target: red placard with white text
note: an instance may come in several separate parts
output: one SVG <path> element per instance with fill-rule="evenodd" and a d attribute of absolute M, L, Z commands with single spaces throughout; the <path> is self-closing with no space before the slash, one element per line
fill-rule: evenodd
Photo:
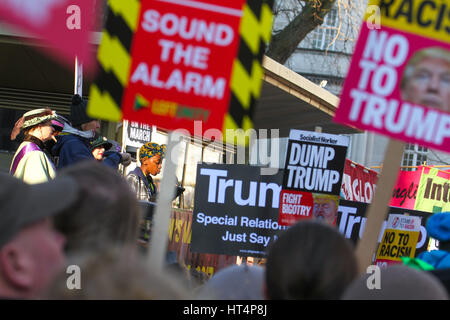
<path fill-rule="evenodd" d="M 313 194 L 309 192 L 297 191 L 286 190 L 282 190 L 280 194 L 280 198 L 279 217 L 278 223 L 283 226 L 289 226 L 293 224 L 298 220 L 312 218 L 313 216 L 313 211 L 314 203 Z"/>
<path fill-rule="evenodd" d="M 140 23 L 134 37 L 131 53 L 132 61 L 127 89 L 124 97 L 122 109 L 124 118 L 134 121 L 150 119 L 160 127 L 168 129 L 177 128 L 185 128 L 194 134 L 194 120 L 201 120 L 203 132 L 210 128 L 222 129 L 225 115 L 229 105 L 230 89 L 229 83 L 233 64 L 239 45 L 239 28 L 244 0 L 225 1 L 181 1 L 177 2 L 159 1 L 143 1 L 139 19 Z"/>

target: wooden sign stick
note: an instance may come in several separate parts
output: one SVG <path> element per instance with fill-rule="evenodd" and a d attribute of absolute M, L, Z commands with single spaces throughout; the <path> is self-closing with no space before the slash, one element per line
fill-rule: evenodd
<path fill-rule="evenodd" d="M 150 265 L 152 265 L 155 272 L 162 272 L 164 267 L 168 242 L 168 233 L 171 214 L 171 206 L 174 196 L 176 181 L 175 175 L 178 158 L 178 150 L 179 144 L 174 137 L 175 133 L 171 133 L 169 136 L 169 140 L 166 153 L 166 158 L 163 170 L 163 177 L 160 186 L 160 191 L 157 196 L 157 204 L 155 213 L 153 219 L 153 225 L 151 230 L 148 257 Z"/>
<path fill-rule="evenodd" d="M 365 273 L 367 268 L 372 262 L 372 258 L 377 246 L 378 239 L 383 222 L 386 218 L 393 188 L 397 178 L 401 163 L 402 156 L 405 143 L 390 138 L 386 151 L 383 166 L 377 185 L 372 203 L 368 208 L 367 219 L 362 238 L 357 244 L 356 253 L 358 261 L 358 266 L 360 273 Z"/>

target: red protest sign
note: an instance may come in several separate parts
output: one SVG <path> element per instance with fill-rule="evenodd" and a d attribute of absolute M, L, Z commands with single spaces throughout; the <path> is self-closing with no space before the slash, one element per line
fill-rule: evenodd
<path fill-rule="evenodd" d="M 85 68 L 88 69 L 92 66 L 92 57 L 89 51 L 89 33 L 93 31 L 95 10 L 91 0 L 46 0 L 42 1 L 30 0 L 2 0 L 0 3 L 0 19 L 14 27 L 27 33 L 36 38 L 29 41 L 38 42 L 43 50 L 69 67 L 73 68 L 75 55 L 82 61 Z M 97 6 L 101 2 L 97 1 Z"/>
<path fill-rule="evenodd" d="M 224 3 L 217 1 L 142 1 L 138 27 L 135 33 L 131 52 L 132 60 L 128 84 L 124 97 L 122 109 L 124 118 L 134 121 L 141 121 L 146 118 L 166 129 L 186 128 L 194 134 L 194 120 L 202 120 L 203 130 L 211 128 L 222 129 L 224 121 L 224 116 L 228 108 L 230 96 L 230 88 L 229 83 L 234 60 L 239 46 L 239 26 L 244 0 L 237 0 Z"/>
<path fill-rule="evenodd" d="M 375 192 L 375 189 L 378 177 L 378 173 L 348 159 L 346 159 L 345 162 L 343 178 L 341 188 L 341 195 L 345 200 L 369 203 L 371 202 Z"/>
<path fill-rule="evenodd" d="M 308 192 L 286 190 L 282 190 L 280 194 L 279 218 L 278 221 L 279 225 L 285 226 L 289 226 L 299 220 L 303 219 L 312 218 L 313 214 L 314 201 L 312 193 Z"/>
<path fill-rule="evenodd" d="M 415 171 L 399 171 L 399 172 L 396 184 L 394 188 L 391 200 L 389 204 L 390 207 L 400 207 L 413 210 L 415 206 L 415 202 L 420 181 L 422 172 L 422 167 L 420 167 Z"/>

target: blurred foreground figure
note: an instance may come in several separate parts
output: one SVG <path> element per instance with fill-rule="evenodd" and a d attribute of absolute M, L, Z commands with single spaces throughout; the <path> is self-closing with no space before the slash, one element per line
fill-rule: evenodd
<path fill-rule="evenodd" d="M 264 268 L 259 266 L 253 266 L 244 264 L 239 266 L 237 265 L 229 266 L 214 274 L 212 278 L 205 283 L 199 291 L 198 298 L 201 299 L 238 300 L 263 300 L 264 298 L 263 292 L 264 274 Z"/>
<path fill-rule="evenodd" d="M 75 289 L 68 289 L 67 282 L 67 274 L 63 273 L 56 279 L 42 298 L 47 299 L 94 300 L 96 299 L 105 300 L 169 300 L 192 299 L 182 281 L 175 275 L 166 270 L 163 274 L 155 274 L 143 256 L 137 255 L 135 251 L 131 249 L 117 247 L 95 254 L 89 254 L 75 257 L 74 263 L 80 267 L 81 272 L 80 277 L 79 290 Z"/>
<path fill-rule="evenodd" d="M 346 290 L 342 297 L 343 300 L 447 300 L 448 298 L 446 291 L 442 284 L 433 276 L 427 272 L 418 270 L 402 265 L 394 265 L 384 268 L 380 268 L 380 273 L 379 278 L 380 282 L 377 289 L 375 280 L 369 279 L 372 275 L 370 274 L 364 274 L 353 281 Z M 372 281 L 374 286 L 368 284 L 372 284 Z"/>
<path fill-rule="evenodd" d="M 59 177 L 46 183 L 29 185 L 11 176 L 0 173 L 0 298 L 19 299 L 36 298 L 63 268 L 65 260 L 63 249 L 65 240 L 64 236 L 55 230 L 52 225 L 51 218 L 75 205 L 79 198 L 79 190 L 75 181 L 67 177 L 61 178 Z"/>
<path fill-rule="evenodd" d="M 141 213 L 139 205 L 135 197 L 124 178 L 115 170 L 95 161 L 84 161 L 63 169 L 59 172 L 59 176 L 67 176 L 77 181 L 81 189 L 82 197 L 75 208 L 55 217 L 55 227 L 66 236 L 67 242 L 65 248 L 67 254 L 76 254 L 87 251 L 99 252 L 111 246 L 120 246 L 130 244 L 137 246 L 138 230 Z"/>
<path fill-rule="evenodd" d="M 308 300 L 338 299 L 347 286 L 357 275 L 357 263 L 353 248 L 350 242 L 346 239 L 334 228 L 322 222 L 313 220 L 299 222 L 281 234 L 279 238 L 273 244 L 268 253 L 266 267 L 266 295 L 268 299 L 279 300 L 293 299 Z"/>

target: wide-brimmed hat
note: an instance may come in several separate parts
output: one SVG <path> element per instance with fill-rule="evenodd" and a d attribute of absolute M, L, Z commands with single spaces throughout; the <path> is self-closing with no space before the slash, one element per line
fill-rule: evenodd
<path fill-rule="evenodd" d="M 57 117 L 56 113 L 51 110 L 52 109 L 46 108 L 39 108 L 41 109 L 37 109 L 26 112 L 23 116 L 23 120 L 22 129 L 26 129 L 42 123 L 43 123 L 56 119 Z"/>
<path fill-rule="evenodd" d="M 97 138 L 91 141 L 90 142 L 90 148 L 91 152 L 92 150 L 101 146 L 103 146 L 105 150 L 109 150 L 112 146 L 112 143 L 108 141 L 108 140 L 106 137 L 102 136 L 98 136 Z"/>
<path fill-rule="evenodd" d="M 28 184 L 6 173 L 0 173 L 0 248 L 7 243 L 23 228 L 44 219 L 55 215 L 70 207 L 77 201 L 80 189 L 75 181 L 69 177 L 58 177 L 48 182 L 37 184 Z"/>

